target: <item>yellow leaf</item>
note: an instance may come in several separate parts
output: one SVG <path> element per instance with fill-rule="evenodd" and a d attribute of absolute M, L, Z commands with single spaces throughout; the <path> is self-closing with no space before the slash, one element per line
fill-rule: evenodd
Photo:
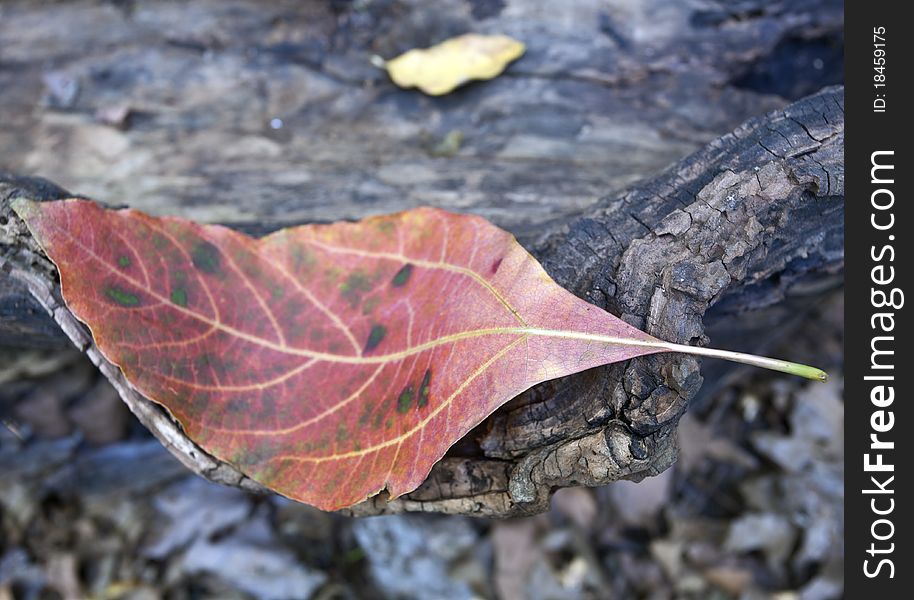
<path fill-rule="evenodd" d="M 385 66 L 394 82 L 402 88 L 416 87 L 430 95 L 443 95 L 472 79 L 485 80 L 498 76 L 509 63 L 521 56 L 525 50 L 524 44 L 507 36 L 501 35 L 488 36 L 471 33 L 452 38 L 428 49 L 414 49 L 386 62 Z"/>

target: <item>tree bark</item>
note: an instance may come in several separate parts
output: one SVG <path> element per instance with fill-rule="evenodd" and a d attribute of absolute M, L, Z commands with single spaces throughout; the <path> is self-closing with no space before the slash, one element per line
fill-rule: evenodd
<path fill-rule="evenodd" d="M 514 230 L 560 285 L 659 338 L 681 343 L 706 344 L 711 330 L 716 343 L 744 351 L 763 351 L 776 337 L 790 332 L 791 322 L 840 283 L 843 264 L 843 88 L 830 88 L 746 123 L 658 175 L 575 215 L 562 214 L 533 228 L 518 223 Z M 541 384 L 505 405 L 450 451 L 418 490 L 390 502 L 381 495 L 349 510 L 356 515 L 419 511 L 498 516 L 530 514 L 545 510 L 554 489 L 575 485 L 599 485 L 620 479 L 640 479 L 668 468 L 676 458 L 675 425 L 703 383 L 697 359 L 685 356 L 659 355 L 601 368 Z M 87 331 L 62 304 L 55 271 L 9 207 L 9 200 L 18 197 L 46 200 L 70 195 L 44 180 L 4 176 L 0 182 L 0 307 L 7 311 L 0 335 L 45 345 L 61 342 L 48 320 L 39 319 L 36 303 L 52 317 L 61 331 L 93 360 L 138 418 L 190 469 L 213 481 L 257 491 L 260 486 L 226 463 L 219 462 L 187 439 L 161 408 L 141 396 L 99 352 Z M 247 232 L 261 232 L 296 223 L 275 221 L 232 224 Z M 711 383 L 722 381 L 728 369 L 717 364 L 704 372 Z"/>

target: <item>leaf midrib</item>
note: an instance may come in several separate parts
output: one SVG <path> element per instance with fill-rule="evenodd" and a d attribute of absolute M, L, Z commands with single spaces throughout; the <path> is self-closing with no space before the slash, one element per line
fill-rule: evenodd
<path fill-rule="evenodd" d="M 157 300 L 180 312 L 233 336 L 277 352 L 327 362 L 345 364 L 377 364 L 397 361 L 434 348 L 459 341 L 489 335 L 532 335 L 563 339 L 583 340 L 612 345 L 664 348 L 668 345 L 659 340 L 651 341 L 563 330 L 558 330 L 530 327 L 498 327 L 469 330 L 448 335 L 396 352 L 371 356 L 355 356 L 313 351 L 275 343 L 261 337 L 249 334 L 199 313 L 176 304 L 150 287 L 127 274 L 114 268 L 94 251 L 83 244 L 65 229 L 52 224 L 111 273 L 125 280 Z M 475 274 L 477 280 L 486 281 L 474 271 L 442 263 L 419 261 L 406 257 L 398 258 L 428 268 L 446 268 Z M 370 252 L 358 251 L 364 256 L 374 256 Z M 390 254 L 383 253 L 377 258 L 390 258 Z M 512 314 L 519 315 L 512 307 Z M 302 240 L 306 243 L 314 243 L 310 240 Z M 495 290 L 487 283 L 487 288 Z"/>

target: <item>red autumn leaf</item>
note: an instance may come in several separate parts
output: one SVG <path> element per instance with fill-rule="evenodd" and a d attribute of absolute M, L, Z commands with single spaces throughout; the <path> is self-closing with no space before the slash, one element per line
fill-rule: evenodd
<path fill-rule="evenodd" d="M 539 382 L 616 361 L 680 347 L 657 340 L 559 287 L 511 235 L 480 218 L 425 208 L 348 223 L 302 226 L 254 239 L 227 228 L 172 218 L 155 218 L 133 210 L 110 211 L 86 200 L 38 203 L 17 200 L 13 205 L 60 272 L 63 297 L 74 314 L 89 326 L 102 353 L 121 369 L 134 387 L 169 410 L 191 438 L 209 452 L 280 494 L 330 511 L 352 505 L 387 488 L 392 498 L 416 489 L 449 447 L 506 401 Z"/>

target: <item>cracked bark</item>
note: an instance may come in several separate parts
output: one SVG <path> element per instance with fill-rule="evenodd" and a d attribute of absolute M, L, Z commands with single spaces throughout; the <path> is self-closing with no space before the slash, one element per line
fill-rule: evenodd
<path fill-rule="evenodd" d="M 660 338 L 679 343 L 704 344 L 713 338 L 717 346 L 760 352 L 779 334 L 786 334 L 807 307 L 840 284 L 843 261 L 843 88 L 829 88 L 780 110 L 749 121 L 663 172 L 574 216 L 551 220 L 533 236 L 521 238 L 556 280 L 576 294 Z M 508 403 L 451 450 L 418 490 L 390 502 L 381 495 L 349 510 L 357 515 L 418 511 L 497 516 L 530 514 L 546 510 L 553 489 L 575 485 L 599 485 L 620 479 L 640 479 L 668 468 L 676 458 L 675 425 L 691 401 L 695 401 L 703 380 L 696 358 L 661 354 L 601 368 L 542 384 Z M 24 337 L 36 345 L 60 344 L 60 330 L 92 359 L 144 425 L 190 469 L 211 480 L 252 490 L 262 489 L 230 465 L 217 461 L 191 442 L 158 406 L 142 397 L 98 351 L 86 330 L 62 304 L 54 268 L 43 256 L 7 204 L 13 198 L 51 199 L 69 195 L 45 180 L 0 176 L 0 298 L 8 309 L 0 334 Z M 709 362 L 703 372 L 709 384 L 724 382 L 732 367 Z M 242 230 L 261 232 L 294 223 L 232 224 Z"/>

